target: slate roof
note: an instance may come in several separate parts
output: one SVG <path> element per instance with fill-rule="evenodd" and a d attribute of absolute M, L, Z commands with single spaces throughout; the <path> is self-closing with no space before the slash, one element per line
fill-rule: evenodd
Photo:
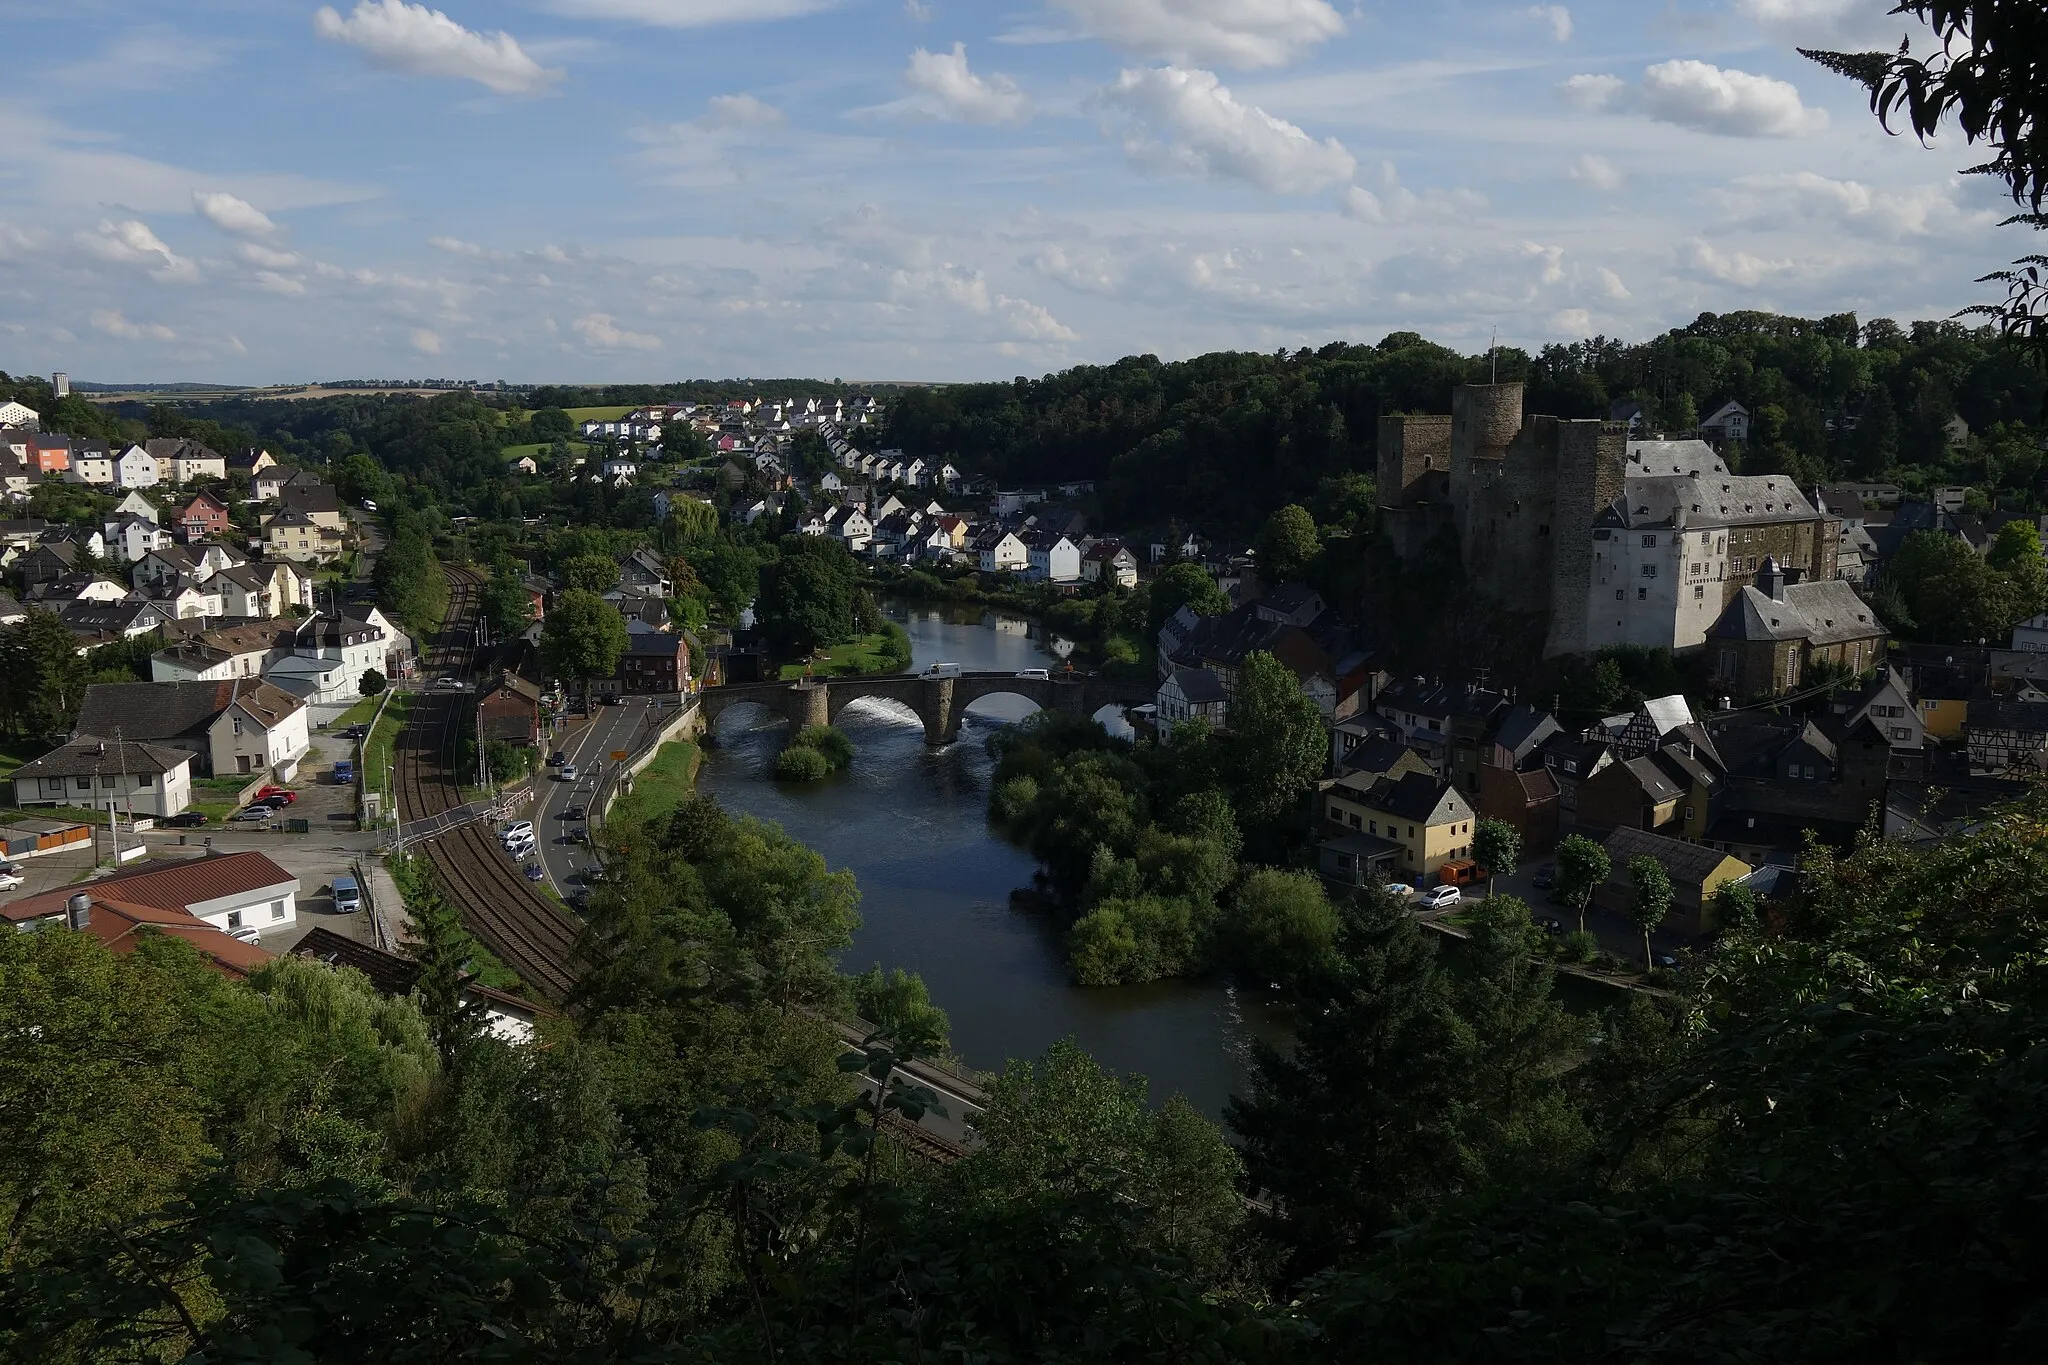
<path fill-rule="evenodd" d="M 1805 640 L 1817 646 L 1883 636 L 1887 631 L 1847 581 L 1830 578 L 1785 585 L 1782 599 L 1775 599 L 1753 586 L 1745 586 L 1708 631 L 1710 638 L 1749 641 Z"/>
<path fill-rule="evenodd" d="M 1709 475 L 1726 476 L 1729 471 L 1721 458 L 1707 442 L 1699 440 L 1632 440 L 1628 441 L 1625 474 L 1632 476 Z"/>
<path fill-rule="evenodd" d="M 1675 513 L 1683 508 L 1688 528 L 1775 523 L 1817 519 L 1820 515 L 1791 479 L 1783 475 L 1703 475 L 1699 477 L 1662 475 L 1625 478 L 1624 493 L 1596 518 L 1595 525 L 1639 527 L 1672 525 Z"/>
<path fill-rule="evenodd" d="M 2048 702 L 2031 702 L 1971 699 L 1967 704 L 1965 724 L 1968 728 L 2010 730 L 2028 733 L 2048 733 Z"/>
<path fill-rule="evenodd" d="M 1523 704 L 1517 704 L 1500 718 L 1492 742 L 1510 752 L 1518 768 L 1549 738 L 1563 732 L 1554 716 Z"/>
<path fill-rule="evenodd" d="M 1397 779 L 1380 779 L 1363 798 L 1372 807 L 1401 819 L 1419 824 L 1432 823 L 1441 808 L 1449 801 L 1459 799 L 1450 783 L 1431 774 L 1408 773 Z"/>
<path fill-rule="evenodd" d="M 1378 734 L 1361 743 L 1342 759 L 1342 767 L 1348 771 L 1381 774 L 1388 772 L 1408 750 L 1408 746 L 1397 736 Z"/>
<path fill-rule="evenodd" d="M 1644 794 L 1654 802 L 1659 803 L 1676 799 L 1684 794 L 1686 789 L 1651 755 L 1622 761 L 1621 765 L 1634 777 Z"/>
<path fill-rule="evenodd" d="M 1642 830 L 1623 827 L 1615 830 L 1603 841 L 1611 862 L 1609 885 L 1632 887 L 1627 865 L 1631 858 L 1648 854 L 1662 865 L 1674 884 L 1699 889 L 1710 874 L 1732 856 L 1719 850 L 1666 837 Z"/>
<path fill-rule="evenodd" d="M 1190 704 L 1202 704 L 1221 703 L 1227 701 L 1227 694 L 1221 681 L 1214 672 L 1206 669 L 1177 668 L 1172 675 L 1172 682 Z"/>
<path fill-rule="evenodd" d="M 59 748 L 22 766 L 13 775 L 15 780 L 125 773 L 141 776 L 160 775 L 189 764 L 192 756 L 189 752 L 123 739 L 106 739 L 80 734 Z"/>
<path fill-rule="evenodd" d="M 657 631 L 629 635 L 626 655 L 631 656 L 658 657 L 673 659 L 684 644 L 681 636 Z"/>

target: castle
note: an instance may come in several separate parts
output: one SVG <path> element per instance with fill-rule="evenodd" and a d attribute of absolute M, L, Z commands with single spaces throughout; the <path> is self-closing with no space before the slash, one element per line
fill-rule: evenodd
<path fill-rule="evenodd" d="M 1624 423 L 1525 415 L 1520 383 L 1455 388 L 1449 415 L 1383 417 L 1379 425 L 1378 483 L 1382 527 L 1399 558 L 1412 561 L 1445 528 L 1455 531 L 1467 580 L 1478 594 L 1505 611 L 1548 616 L 1545 656 L 1586 652 L 1621 643 L 1686 651 L 1704 646 L 1708 631 L 1770 557 L 1791 579 L 1834 578 L 1840 526 L 1782 475 L 1738 476 L 1703 441 L 1632 440 Z"/>

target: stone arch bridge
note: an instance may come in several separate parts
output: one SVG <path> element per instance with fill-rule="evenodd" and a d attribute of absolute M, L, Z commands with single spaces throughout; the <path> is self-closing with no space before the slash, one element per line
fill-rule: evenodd
<path fill-rule="evenodd" d="M 835 723 L 845 706 L 864 697 L 886 698 L 908 706 L 923 722 L 927 744 L 944 745 L 957 741 L 962 714 L 975 700 L 1004 693 L 1024 698 L 1044 709 L 1089 716 L 1107 705 L 1138 705 L 1152 702 L 1156 693 L 1140 684 L 1091 677 L 1036 679 L 1005 672 L 967 672 L 952 678 L 911 675 L 842 678 L 710 687 L 699 693 L 702 721 L 708 730 L 728 708 L 743 703 L 757 704 L 786 718 L 795 726 Z"/>

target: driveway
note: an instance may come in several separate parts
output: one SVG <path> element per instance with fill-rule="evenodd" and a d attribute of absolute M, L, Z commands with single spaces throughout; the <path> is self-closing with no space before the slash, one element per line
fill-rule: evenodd
<path fill-rule="evenodd" d="M 1565 932 L 1577 929 L 1577 911 L 1551 900 L 1551 892 L 1533 885 L 1538 869 L 1555 866 L 1555 854 L 1530 855 L 1514 875 L 1495 879 L 1494 894 L 1517 896 L 1526 903 L 1537 920 L 1552 916 L 1562 922 Z M 1590 906 L 1586 915 L 1586 928 L 1598 938 L 1602 950 L 1639 967 L 1642 957 L 1642 933 L 1633 922 L 1622 915 Z M 1655 953 L 1676 955 L 1700 945 L 1696 939 L 1661 929 L 1651 935 Z M 1479 899 L 1488 894 L 1485 883 L 1466 889 L 1467 901 Z"/>

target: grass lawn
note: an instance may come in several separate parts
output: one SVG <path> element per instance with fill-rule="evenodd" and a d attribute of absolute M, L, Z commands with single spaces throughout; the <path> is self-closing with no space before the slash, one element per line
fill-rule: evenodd
<path fill-rule="evenodd" d="M 538 460 L 544 453 L 552 448 L 552 443 L 545 444 L 526 444 L 503 447 L 502 456 L 508 463 L 523 457 L 532 457 Z M 567 443 L 572 453 L 587 455 L 591 448 L 588 444 L 573 440 Z"/>
<path fill-rule="evenodd" d="M 812 665 L 814 676 L 839 676 L 878 672 L 883 668 L 882 657 L 890 639 L 885 633 L 859 637 L 853 641 L 829 647 Z M 800 679 L 805 671 L 801 662 L 782 665 L 780 676 L 784 681 Z"/>
<path fill-rule="evenodd" d="M 696 772 L 701 755 L 699 746 L 692 741 L 680 740 L 663 745 L 652 764 L 635 778 L 633 791 L 614 803 L 613 818 L 623 821 L 644 822 L 661 818 L 674 811 L 693 790 Z"/>
<path fill-rule="evenodd" d="M 410 692 L 399 692 L 393 696 L 383 715 L 367 738 L 363 750 L 363 770 L 357 777 L 367 790 L 380 793 L 386 790 L 386 776 L 391 766 L 393 750 L 397 737 L 406 726 L 417 694 Z"/>
<path fill-rule="evenodd" d="M 0 744 L 0 780 L 5 780 L 22 765 L 50 751 L 51 746 L 46 743 L 29 741 Z"/>
<path fill-rule="evenodd" d="M 364 697 L 330 723 L 330 732 L 335 732 L 356 724 L 368 724 L 374 716 L 381 697 L 377 696 Z"/>
<path fill-rule="evenodd" d="M 566 409 L 571 418 L 578 426 L 587 421 L 617 421 L 637 410 L 640 405 L 617 405 Z"/>

